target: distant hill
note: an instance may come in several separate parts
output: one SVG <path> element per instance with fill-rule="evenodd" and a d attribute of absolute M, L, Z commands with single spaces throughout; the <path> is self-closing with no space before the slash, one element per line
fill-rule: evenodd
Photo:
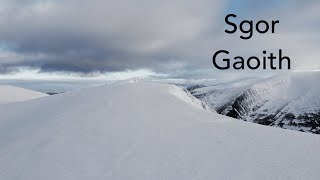
<path fill-rule="evenodd" d="M 43 97 L 47 96 L 47 94 L 39 92 L 21 88 L 17 87 L 4 85 L 0 85 L 0 104 L 3 104 L 17 102 L 25 101 L 29 100 Z"/>

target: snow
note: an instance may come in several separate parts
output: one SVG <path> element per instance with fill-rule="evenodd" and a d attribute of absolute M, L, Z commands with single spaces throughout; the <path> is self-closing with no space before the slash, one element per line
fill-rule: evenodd
<path fill-rule="evenodd" d="M 320 80 L 320 72 L 293 72 L 295 73 L 290 73 L 278 75 L 264 80 L 252 86 L 251 89 L 255 94 L 255 103 L 252 104 L 252 106 L 260 106 L 255 112 L 249 112 L 248 116 L 245 119 L 248 121 L 253 121 L 257 117 L 262 115 L 266 117 L 270 115 L 274 115 L 277 120 L 274 125 L 276 125 L 280 122 L 285 123 L 284 128 L 295 130 L 302 130 L 308 132 L 313 128 L 309 127 L 307 128 L 300 125 L 298 127 L 294 127 L 298 125 L 287 125 L 292 121 L 283 119 L 283 117 L 289 114 L 293 115 L 296 117 L 307 115 L 312 113 L 316 114 L 320 112 L 320 84 L 318 83 Z M 300 119 L 300 123 L 304 123 L 308 120 Z"/>
<path fill-rule="evenodd" d="M 16 87 L 12 86 L 2 85 L 0 85 L 0 104 L 3 104 L 17 102 L 25 101 L 29 100 L 43 97 L 47 96 L 46 94 L 34 91 Z"/>
<path fill-rule="evenodd" d="M 303 72 L 295 72 L 280 74 L 266 79 L 242 81 L 238 81 L 202 87 L 201 84 L 196 88 L 190 91 L 194 96 L 198 98 L 212 109 L 216 110 L 220 114 L 227 114 L 231 111 L 237 112 L 239 116 L 238 118 L 251 122 L 263 123 L 288 129 L 315 133 L 319 133 L 320 126 L 317 126 L 320 113 L 320 83 L 320 71 L 305 71 Z M 307 118 L 305 117 L 312 115 L 313 117 Z"/>
<path fill-rule="evenodd" d="M 275 76 L 265 80 L 253 86 L 256 90 L 261 91 L 265 89 L 266 93 L 263 97 L 263 100 L 269 100 L 261 109 L 261 110 L 269 108 L 270 109 L 274 108 L 282 102 L 281 104 L 285 105 L 283 111 L 292 113 L 296 115 L 300 115 L 306 113 L 315 113 L 320 110 L 320 84 L 317 82 L 320 82 L 320 72 L 297 72 L 281 75 Z"/>
<path fill-rule="evenodd" d="M 176 86 L 172 86 L 170 90 L 170 92 L 174 95 L 187 103 L 188 103 L 199 109 L 207 110 L 211 109 L 208 106 L 201 102 L 202 101 L 194 97 L 191 93 L 186 90 L 185 90 L 181 87 Z"/>
<path fill-rule="evenodd" d="M 222 114 L 226 114 L 224 112 L 220 112 L 220 109 L 226 108 L 226 106 L 230 106 L 236 99 L 238 97 L 245 91 L 250 88 L 251 85 L 255 83 L 260 81 L 260 79 L 253 79 L 249 78 L 251 79 L 241 79 L 228 82 L 220 82 L 216 84 L 210 85 L 199 82 L 198 87 L 200 84 L 200 88 L 197 88 L 190 91 L 192 95 L 199 98 L 203 102 L 207 105 L 213 110 L 217 110 L 217 111 Z"/>
<path fill-rule="evenodd" d="M 192 102 L 181 98 L 183 91 L 178 91 L 174 85 L 151 83 L 139 81 L 133 83 L 125 83 L 108 85 L 56 95 L 19 103 L 0 105 L 0 180 L 86 180 L 90 179 L 101 180 L 109 179 L 116 180 L 156 180 L 161 179 L 172 180 L 183 179 L 206 180 L 210 179 L 259 180 L 279 179 L 296 180 L 300 179 L 317 180 L 320 176 L 320 136 L 258 125 L 235 120 L 218 114 L 195 107 Z"/>

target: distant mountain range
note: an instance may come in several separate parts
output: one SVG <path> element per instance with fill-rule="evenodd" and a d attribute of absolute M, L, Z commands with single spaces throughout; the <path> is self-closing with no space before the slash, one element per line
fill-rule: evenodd
<path fill-rule="evenodd" d="M 279 75 L 270 78 L 259 80 L 251 80 L 237 81 L 230 83 L 224 83 L 212 85 L 198 84 L 187 87 L 190 93 L 202 101 L 211 108 L 221 114 L 243 120 L 265 125 L 279 127 L 287 129 L 295 130 L 320 134 L 320 72 L 298 72 Z"/>

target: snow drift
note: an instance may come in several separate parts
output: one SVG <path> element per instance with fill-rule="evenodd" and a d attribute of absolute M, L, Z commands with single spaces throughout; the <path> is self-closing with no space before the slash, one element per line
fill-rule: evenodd
<path fill-rule="evenodd" d="M 14 86 L 0 85 L 0 104 L 10 103 L 17 102 L 25 101 L 38 98 L 47 96 L 47 94 L 42 93 L 26 89 L 15 87 Z"/>
<path fill-rule="evenodd" d="M 85 180 L 92 179 L 99 180 L 158 179 L 195 179 L 199 180 L 216 179 L 254 180 L 285 179 L 319 179 L 320 156 L 319 152 L 320 144 L 320 136 L 258 125 L 235 120 L 200 108 L 193 105 L 189 98 L 184 98 L 183 91 L 178 91 L 174 85 L 137 82 L 136 83 L 116 84 L 51 96 L 30 101 L 12 104 L 0 105 L 0 179 L 9 180 Z"/>

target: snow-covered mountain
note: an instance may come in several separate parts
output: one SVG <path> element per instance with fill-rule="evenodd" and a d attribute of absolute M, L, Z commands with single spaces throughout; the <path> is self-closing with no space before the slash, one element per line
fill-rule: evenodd
<path fill-rule="evenodd" d="M 200 99 L 213 109 L 214 109 L 219 113 L 232 117 L 265 125 L 281 127 L 283 128 L 320 134 L 320 72 L 296 72 L 279 75 L 258 81 L 246 81 L 243 83 L 239 83 L 225 84 L 189 89 L 193 95 Z"/>
<path fill-rule="evenodd" d="M 25 101 L 42 97 L 48 96 L 48 95 L 43 93 L 30 90 L 16 87 L 12 86 L 4 85 L 0 85 L 0 104 L 10 103 L 17 102 Z"/>
<path fill-rule="evenodd" d="M 242 180 L 297 179 L 317 180 L 320 176 L 320 156 L 319 152 L 320 144 L 320 136 L 316 135 L 263 126 L 236 120 L 203 109 L 201 103 L 174 85 L 140 82 L 122 83 L 109 85 L 55 95 L 29 101 L 0 105 L 0 180 L 86 180 L 90 179 L 101 180 L 109 179 L 116 180 L 151 180 L 164 179 L 168 180 L 187 179 L 205 180 L 218 179 Z"/>

